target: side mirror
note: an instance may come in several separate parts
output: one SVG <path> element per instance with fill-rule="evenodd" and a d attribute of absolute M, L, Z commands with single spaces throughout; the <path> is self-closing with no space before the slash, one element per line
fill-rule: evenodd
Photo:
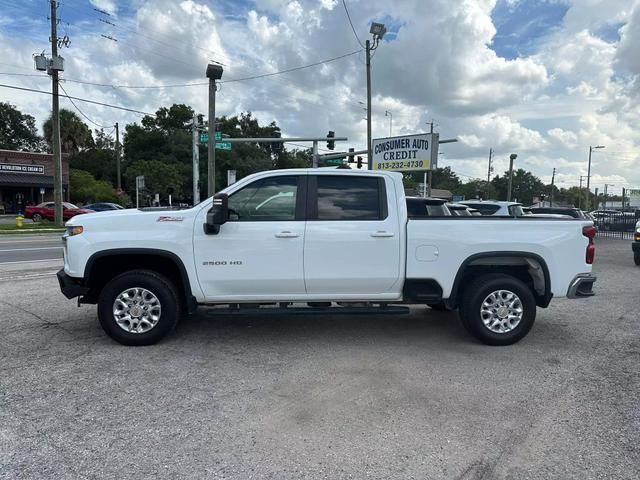
<path fill-rule="evenodd" d="M 214 195 L 212 208 L 207 212 L 206 221 L 204 225 L 204 230 L 205 234 L 210 235 L 218 234 L 220 230 L 220 226 L 227 222 L 229 217 L 228 202 L 228 195 L 224 193 L 221 193 Z"/>

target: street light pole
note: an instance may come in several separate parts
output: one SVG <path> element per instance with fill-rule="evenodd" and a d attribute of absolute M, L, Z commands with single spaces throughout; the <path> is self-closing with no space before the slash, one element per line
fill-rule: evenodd
<path fill-rule="evenodd" d="M 209 64 L 206 71 L 206 75 L 209 80 L 209 106 L 208 113 L 209 117 L 208 130 L 208 197 L 214 196 L 215 190 L 215 129 L 216 124 L 215 113 L 215 95 L 217 88 L 217 86 L 215 82 L 221 78 L 223 71 L 222 66 L 215 64 Z"/>
<path fill-rule="evenodd" d="M 517 154 L 511 154 L 510 157 L 509 175 L 508 184 L 507 197 L 507 201 L 511 201 L 512 188 L 513 172 L 513 163 L 516 158 L 517 158 Z"/>
<path fill-rule="evenodd" d="M 590 178 L 592 151 L 595 149 L 599 149 L 606 148 L 602 145 L 599 145 L 595 146 L 589 146 L 588 166 L 587 181 L 587 196 L 586 200 L 585 205 L 586 210 L 588 211 L 590 206 Z"/>
<path fill-rule="evenodd" d="M 367 39 L 365 44 L 366 48 L 366 70 L 367 92 L 367 155 L 368 169 L 371 170 L 373 165 L 372 160 L 372 131 L 371 98 L 371 43 L 369 39 Z"/>
<path fill-rule="evenodd" d="M 371 99 L 371 51 L 375 50 L 378 46 L 380 41 L 386 32 L 386 27 L 380 23 L 372 22 L 370 29 L 370 32 L 373 36 L 373 42 L 367 39 L 365 43 L 366 57 L 367 89 L 367 149 L 368 153 L 367 155 L 368 169 L 372 169 L 373 165 L 372 142 L 372 122 Z"/>

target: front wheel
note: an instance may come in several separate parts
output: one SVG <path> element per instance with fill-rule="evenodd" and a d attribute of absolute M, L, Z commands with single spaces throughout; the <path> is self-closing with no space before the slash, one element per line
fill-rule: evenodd
<path fill-rule="evenodd" d="M 523 338 L 533 326 L 536 314 L 536 304 L 535 299 L 529 287 L 519 279 L 506 274 L 488 274 L 474 278 L 469 286 L 465 289 L 460 311 L 460 316 L 463 324 L 470 334 L 482 342 L 489 345 L 509 345 L 517 342 Z"/>
<path fill-rule="evenodd" d="M 640 252 L 634 252 L 634 262 L 636 266 L 640 266 Z"/>
<path fill-rule="evenodd" d="M 35 223 L 39 223 L 41 222 L 43 217 L 42 218 L 41 214 L 35 213 L 32 217 L 33 222 Z"/>
<path fill-rule="evenodd" d="M 135 346 L 150 345 L 158 341 L 174 328 L 180 316 L 180 302 L 173 284 L 163 276 L 155 272 L 147 270 L 133 270 L 122 274 L 109 281 L 102 291 L 98 301 L 98 318 L 103 329 L 110 337 L 122 344 Z"/>

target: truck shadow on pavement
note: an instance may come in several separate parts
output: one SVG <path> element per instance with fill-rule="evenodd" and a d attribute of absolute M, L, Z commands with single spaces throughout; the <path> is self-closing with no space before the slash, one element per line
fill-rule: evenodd
<path fill-rule="evenodd" d="M 438 312 L 425 308 L 412 308 L 410 315 L 353 315 L 343 314 L 326 316 L 322 315 L 223 315 L 209 315 L 206 309 L 201 309 L 193 316 L 182 319 L 175 331 L 161 343 L 182 342 L 186 341 L 198 343 L 204 341 L 208 343 L 223 342 L 254 342 L 262 344 L 278 344 L 292 342 L 346 342 L 350 343 L 397 342 L 442 344 L 442 342 L 453 343 L 475 343 L 461 325 L 456 312 Z"/>

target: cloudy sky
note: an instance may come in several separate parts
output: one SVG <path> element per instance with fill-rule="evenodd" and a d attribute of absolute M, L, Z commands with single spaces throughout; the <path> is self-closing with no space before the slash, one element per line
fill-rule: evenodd
<path fill-rule="evenodd" d="M 518 153 L 517 166 L 530 170 L 549 183 L 554 166 L 558 186 L 578 186 L 580 175 L 586 175 L 589 145 L 606 145 L 593 154 L 592 187 L 614 184 L 610 191 L 640 186 L 640 0 L 345 0 L 356 32 L 351 29 L 342 0 L 132 0 L 61 0 L 59 35 L 70 37 L 70 46 L 61 52 L 66 61 L 63 86 L 68 94 L 147 112 L 172 103 L 188 103 L 201 112 L 207 111 L 206 64 L 212 60 L 223 63 L 225 71 L 218 97 L 217 114 L 230 116 L 249 109 L 265 124 L 275 119 L 286 136 L 323 135 L 329 130 L 350 138 L 349 147 L 366 147 L 366 81 L 363 48 L 371 21 L 384 22 L 389 31 L 373 57 L 373 137 L 388 136 L 392 117 L 393 135 L 417 133 L 428 129 L 427 122 L 434 120 L 441 138 L 459 138 L 459 143 L 441 146 L 440 166 L 451 166 L 463 179 L 486 178 L 488 150 L 494 149 L 496 174 L 506 170 L 510 153 Z M 0 0 L 0 83 L 44 90 L 51 89 L 46 73 L 34 77 L 32 54 L 48 50 L 48 2 L 44 0 Z M 42 122 L 50 110 L 49 96 L 0 88 L 0 100 L 9 101 Z M 76 102 L 85 115 L 97 124 L 109 127 L 141 119 L 137 114 Z M 281 71 L 340 56 L 344 58 L 284 74 L 250 80 L 246 77 Z M 128 86 L 152 87 L 190 83 L 194 86 L 151 88 L 124 88 Z M 61 100 L 62 107 L 73 108 L 67 99 Z"/>

